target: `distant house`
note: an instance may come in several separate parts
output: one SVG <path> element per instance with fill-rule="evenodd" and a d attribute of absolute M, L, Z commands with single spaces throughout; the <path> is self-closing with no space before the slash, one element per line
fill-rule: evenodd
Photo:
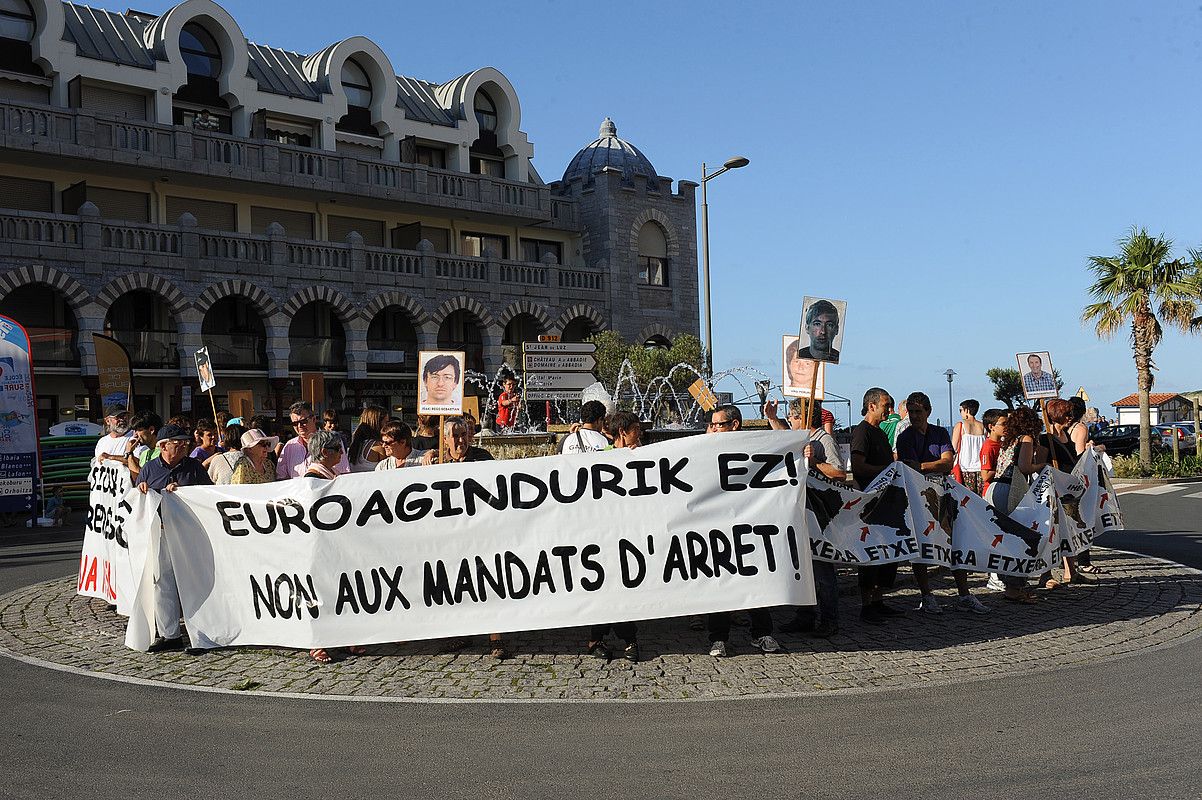
<path fill-rule="evenodd" d="M 1154 393 L 1150 393 L 1150 422 L 1154 425 L 1193 419 L 1193 407 L 1191 399 L 1178 393 Z M 1140 424 L 1140 413 L 1138 393 L 1133 393 L 1111 404 L 1116 409 L 1117 424 Z"/>

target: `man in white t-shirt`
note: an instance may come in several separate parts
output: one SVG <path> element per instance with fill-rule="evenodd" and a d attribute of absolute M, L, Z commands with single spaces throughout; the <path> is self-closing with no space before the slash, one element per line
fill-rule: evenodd
<path fill-rule="evenodd" d="M 95 447 L 94 457 L 98 462 L 114 461 L 125 464 L 130 446 L 129 414 L 125 406 L 118 404 L 111 404 L 104 409 L 105 414 L 104 421 L 108 432 L 99 439 Z"/>
<path fill-rule="evenodd" d="M 580 426 L 575 432 L 568 434 L 560 444 L 560 453 L 574 453 L 593 452 L 607 449 L 610 445 L 608 438 L 601 432 L 606 414 L 606 409 L 604 404 L 596 400 L 592 400 L 583 404 L 580 411 Z"/>

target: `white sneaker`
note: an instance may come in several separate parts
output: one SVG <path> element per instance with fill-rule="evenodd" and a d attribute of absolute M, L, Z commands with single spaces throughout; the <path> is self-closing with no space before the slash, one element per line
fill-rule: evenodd
<path fill-rule="evenodd" d="M 926 613 L 934 615 L 938 615 L 943 613 L 941 606 L 939 602 L 933 594 L 925 594 L 921 596 L 921 601 L 917 610 Z"/>
<path fill-rule="evenodd" d="M 728 656 L 728 652 L 726 642 L 721 640 L 717 640 L 713 642 L 712 641 L 709 655 L 716 658 L 725 658 Z"/>
<path fill-rule="evenodd" d="M 980 601 L 974 596 L 970 594 L 959 598 L 959 605 L 960 609 L 983 615 L 991 613 L 991 609 Z"/>
<path fill-rule="evenodd" d="M 778 653 L 782 649 L 779 643 L 770 635 L 751 639 L 752 646 L 767 654 Z"/>
<path fill-rule="evenodd" d="M 1006 587 L 1003 581 L 1002 581 L 997 573 L 990 573 L 986 585 L 986 589 L 992 591 L 1004 591 Z"/>

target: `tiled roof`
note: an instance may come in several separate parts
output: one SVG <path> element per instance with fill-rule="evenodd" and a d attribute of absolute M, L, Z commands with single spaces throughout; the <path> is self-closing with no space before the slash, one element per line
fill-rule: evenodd
<path fill-rule="evenodd" d="M 1170 400 L 1181 396 L 1177 393 L 1150 393 L 1150 406 L 1159 406 Z M 1116 407 L 1131 407 L 1139 405 L 1139 398 L 1138 393 L 1133 393 L 1110 404 Z"/>
<path fill-rule="evenodd" d="M 610 118 L 606 117 L 599 130 L 599 137 L 579 151 L 566 168 L 562 179 L 565 183 L 574 178 L 583 178 L 586 184 L 590 182 L 594 174 L 607 167 L 614 168 L 622 172 L 626 180 L 632 180 L 635 175 L 654 179 L 657 173 L 648 158 L 634 145 L 618 137 L 616 127 Z"/>
<path fill-rule="evenodd" d="M 120 13 L 64 2 L 65 25 L 64 40 L 75 44 L 78 56 L 146 69 L 155 69 L 155 58 L 144 41 L 144 30 L 156 17 L 139 13 Z M 321 89 L 305 78 L 302 68 L 305 55 L 269 46 L 247 42 L 249 59 L 248 75 L 256 81 L 261 91 L 320 102 Z M 436 94 L 437 84 L 403 76 L 396 76 L 398 91 L 397 107 L 403 109 L 407 119 L 455 128 L 457 119 L 441 104 Z"/>

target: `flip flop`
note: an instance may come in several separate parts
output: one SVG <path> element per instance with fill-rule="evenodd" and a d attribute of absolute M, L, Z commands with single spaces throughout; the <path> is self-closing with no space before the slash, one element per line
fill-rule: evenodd
<path fill-rule="evenodd" d="M 314 661 L 321 664 L 326 665 L 333 663 L 333 659 L 325 648 L 318 648 L 309 651 L 309 657 Z"/>

